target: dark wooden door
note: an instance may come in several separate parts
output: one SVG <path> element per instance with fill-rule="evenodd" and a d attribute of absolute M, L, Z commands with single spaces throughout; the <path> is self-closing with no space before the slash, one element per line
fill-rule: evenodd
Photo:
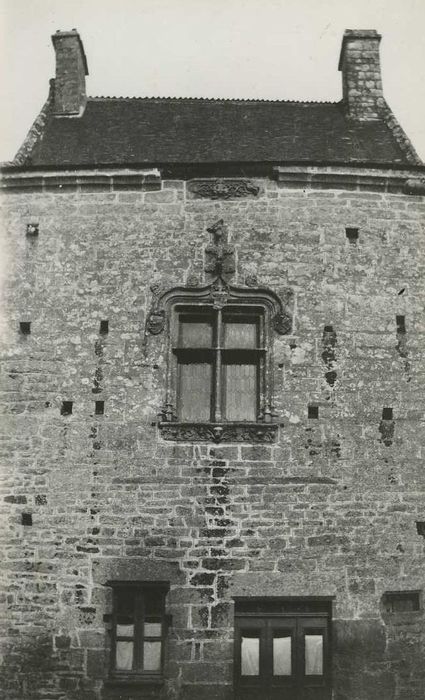
<path fill-rule="evenodd" d="M 236 618 L 235 651 L 235 696 L 237 700 L 327 700 L 331 699 L 329 632 L 329 619 L 327 615 L 316 615 L 249 615 Z"/>

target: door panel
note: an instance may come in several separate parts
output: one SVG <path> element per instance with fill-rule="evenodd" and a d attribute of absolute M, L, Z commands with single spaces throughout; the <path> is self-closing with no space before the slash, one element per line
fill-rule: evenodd
<path fill-rule="evenodd" d="M 312 615 L 273 615 L 237 617 L 235 635 L 235 699 L 240 700 L 331 700 L 329 648 L 329 617 L 325 614 L 320 616 Z"/>

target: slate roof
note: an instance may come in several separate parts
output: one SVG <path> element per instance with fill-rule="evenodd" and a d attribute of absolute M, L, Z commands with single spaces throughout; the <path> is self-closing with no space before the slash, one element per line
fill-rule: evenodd
<path fill-rule="evenodd" d="M 89 98 L 83 116 L 79 118 L 57 118 L 48 109 L 43 128 L 25 156 L 25 166 L 36 167 L 149 165 L 178 163 L 285 162 L 289 161 L 338 163 L 407 164 L 409 160 L 385 121 L 351 122 L 344 114 L 342 103 L 325 103 L 243 100 L 221 100 L 178 98 L 96 98 Z"/>

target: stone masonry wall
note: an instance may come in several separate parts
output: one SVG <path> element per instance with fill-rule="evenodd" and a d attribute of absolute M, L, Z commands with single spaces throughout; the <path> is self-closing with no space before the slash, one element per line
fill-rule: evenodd
<path fill-rule="evenodd" d="M 425 521 L 424 476 L 424 382 L 425 378 L 424 263 L 425 197 L 378 193 L 289 189 L 262 179 L 259 194 L 228 201 L 192 198 L 181 181 L 164 181 L 159 192 L 74 192 L 10 194 L 3 199 L 5 285 L 2 322 L 1 429 L 2 598 L 3 697 L 9 700 L 88 700 L 148 697 L 144 692 L 120 693 L 103 685 L 108 673 L 110 589 L 102 585 L 108 580 L 170 580 L 166 611 L 172 614 L 162 699 L 230 699 L 232 684 L 233 595 L 334 595 L 334 700 L 421 700 L 425 684 L 423 611 L 388 614 L 382 608 L 383 592 L 424 588 L 424 539 L 415 523 Z M 144 337 L 144 323 L 151 299 L 150 283 L 163 278 L 171 285 L 184 283 L 189 273 L 202 274 L 206 227 L 223 217 L 237 253 L 237 279 L 242 283 L 246 272 L 256 272 L 260 282 L 276 290 L 289 285 L 294 291 L 293 334 L 275 337 L 275 398 L 281 426 L 277 445 L 197 445 L 164 443 L 155 424 L 164 393 L 164 335 Z M 28 223 L 39 223 L 39 237 L 25 236 Z M 60 415 L 62 401 L 73 401 L 73 415 Z M 318 419 L 306 417 L 309 403 L 319 407 Z M 99 320 L 109 320 L 109 334 L 99 335 Z M 95 415 L 95 401 L 105 401 L 105 415 Z M 358 239 L 348 240 L 345 227 L 358 228 Z M 31 322 L 31 334 L 20 331 L 19 322 Z M 382 416 L 383 408 L 393 408 L 392 418 Z"/>

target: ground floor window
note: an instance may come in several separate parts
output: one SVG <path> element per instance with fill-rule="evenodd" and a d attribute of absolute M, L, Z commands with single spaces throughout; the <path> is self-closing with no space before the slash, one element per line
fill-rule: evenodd
<path fill-rule="evenodd" d="M 264 700 L 329 700 L 331 696 L 331 670 L 330 647 L 331 623 L 331 601 L 327 599 L 237 599 L 235 609 L 235 685 L 237 700 Z"/>
<path fill-rule="evenodd" d="M 149 680 L 157 679 L 162 676 L 164 660 L 164 645 L 166 633 L 165 601 L 168 585 L 163 583 L 147 584 L 116 582 L 109 582 L 113 589 L 113 615 L 112 638 L 111 673 L 115 678 Z"/>

